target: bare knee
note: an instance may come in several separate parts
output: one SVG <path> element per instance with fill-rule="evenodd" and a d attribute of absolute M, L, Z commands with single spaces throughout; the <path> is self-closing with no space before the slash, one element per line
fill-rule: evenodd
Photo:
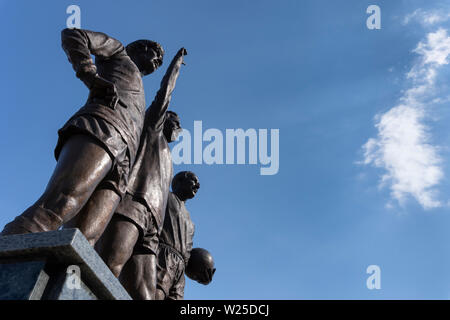
<path fill-rule="evenodd" d="M 116 246 L 112 245 L 105 244 L 107 247 L 102 250 L 100 255 L 103 259 L 105 263 L 116 277 L 119 277 L 121 273 L 124 266 L 128 260 L 132 252 L 132 248 L 126 248 L 122 247 L 121 250 L 116 250 Z"/>
<path fill-rule="evenodd" d="M 80 136 L 76 135 L 67 141 L 62 150 L 55 169 L 50 179 L 43 195 L 38 201 L 43 206 L 58 213 L 61 213 L 62 217 L 66 222 L 76 214 L 82 208 L 96 188 L 109 171 L 112 165 L 112 160 L 108 153 L 94 142 L 89 136 Z"/>
<path fill-rule="evenodd" d="M 77 219 L 76 225 L 85 236 L 92 246 L 94 246 L 106 229 L 116 208 L 120 201 L 120 196 L 114 191 L 110 190 L 98 189 L 93 193 L 88 202 L 77 216 L 76 221 Z"/>
<path fill-rule="evenodd" d="M 132 255 L 135 243 L 136 243 L 139 233 L 138 229 L 133 223 L 113 217 L 105 232 L 100 245 L 100 255 L 116 277 L 119 276 L 124 266 Z"/>

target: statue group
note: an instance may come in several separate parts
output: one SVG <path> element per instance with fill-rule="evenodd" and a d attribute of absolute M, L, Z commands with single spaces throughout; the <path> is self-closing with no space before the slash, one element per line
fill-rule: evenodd
<path fill-rule="evenodd" d="M 207 250 L 193 247 L 194 225 L 185 204 L 188 199 L 194 198 L 200 187 L 199 178 L 191 171 L 182 171 L 174 175 L 169 143 L 175 141 L 181 130 L 179 116 L 174 112 L 168 110 L 172 94 L 187 52 L 183 47 L 179 50 L 169 65 L 151 106 L 146 109 L 142 77 L 151 74 L 163 64 L 164 50 L 159 43 L 148 40 L 137 40 L 124 47 L 121 42 L 103 33 L 77 29 L 64 29 L 61 34 L 62 46 L 78 78 L 90 89 L 86 104 L 68 120 L 58 132 L 58 141 L 54 151 L 57 164 L 44 192 L 36 202 L 4 227 L 1 235 L 19 234 L 52 231 L 61 228 L 78 228 L 97 251 L 112 272 L 120 281 L 132 298 L 145 300 L 184 299 L 185 274 L 190 278 L 205 285 L 211 282 L 215 271 L 213 258 Z"/>

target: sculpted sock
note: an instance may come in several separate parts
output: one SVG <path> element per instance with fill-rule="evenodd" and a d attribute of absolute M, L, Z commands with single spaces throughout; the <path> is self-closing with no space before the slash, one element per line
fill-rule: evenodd
<path fill-rule="evenodd" d="M 41 232 L 56 230 L 63 224 L 63 221 L 57 214 L 50 210 L 39 206 L 33 206 L 28 209 L 21 215 L 17 217 L 11 222 L 6 225 L 0 235 L 19 234 Z"/>

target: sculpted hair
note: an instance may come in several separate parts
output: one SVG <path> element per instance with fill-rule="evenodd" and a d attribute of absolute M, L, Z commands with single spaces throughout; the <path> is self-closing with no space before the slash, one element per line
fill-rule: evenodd
<path fill-rule="evenodd" d="M 160 44 L 154 41 L 140 39 L 142 40 L 137 40 L 133 42 L 132 42 L 126 46 L 126 50 L 128 54 L 133 54 L 138 51 L 145 50 L 143 51 L 148 51 L 148 47 L 149 48 L 153 49 L 162 56 L 164 56 L 164 50 Z"/>

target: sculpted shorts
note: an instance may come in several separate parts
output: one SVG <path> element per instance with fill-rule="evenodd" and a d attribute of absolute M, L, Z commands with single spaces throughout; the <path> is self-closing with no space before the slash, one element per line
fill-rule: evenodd
<path fill-rule="evenodd" d="M 122 197 L 125 193 L 130 169 L 128 150 L 127 144 L 122 138 L 118 131 L 109 123 L 103 119 L 90 115 L 80 115 L 70 119 L 58 132 L 59 137 L 55 151 L 55 157 L 57 161 L 60 153 L 65 142 L 72 136 L 78 134 L 86 134 L 96 139 L 105 149 L 110 155 L 113 160 L 113 165 L 109 173 L 100 184 L 101 187 L 109 188 L 113 190 Z"/>
<path fill-rule="evenodd" d="M 184 260 L 180 253 L 173 248 L 162 243 L 161 242 L 158 249 L 157 262 L 157 288 L 161 289 L 165 293 L 166 299 L 177 300 L 181 300 L 184 298 L 185 276 L 184 277 L 185 265 Z"/>
<path fill-rule="evenodd" d="M 137 198 L 128 193 L 123 196 L 122 200 L 118 206 L 115 214 L 125 217 L 133 222 L 138 227 L 140 234 L 134 249 L 134 253 L 145 254 L 149 253 L 156 255 L 159 243 L 158 234 L 158 229 L 152 214 L 142 202 Z"/>

